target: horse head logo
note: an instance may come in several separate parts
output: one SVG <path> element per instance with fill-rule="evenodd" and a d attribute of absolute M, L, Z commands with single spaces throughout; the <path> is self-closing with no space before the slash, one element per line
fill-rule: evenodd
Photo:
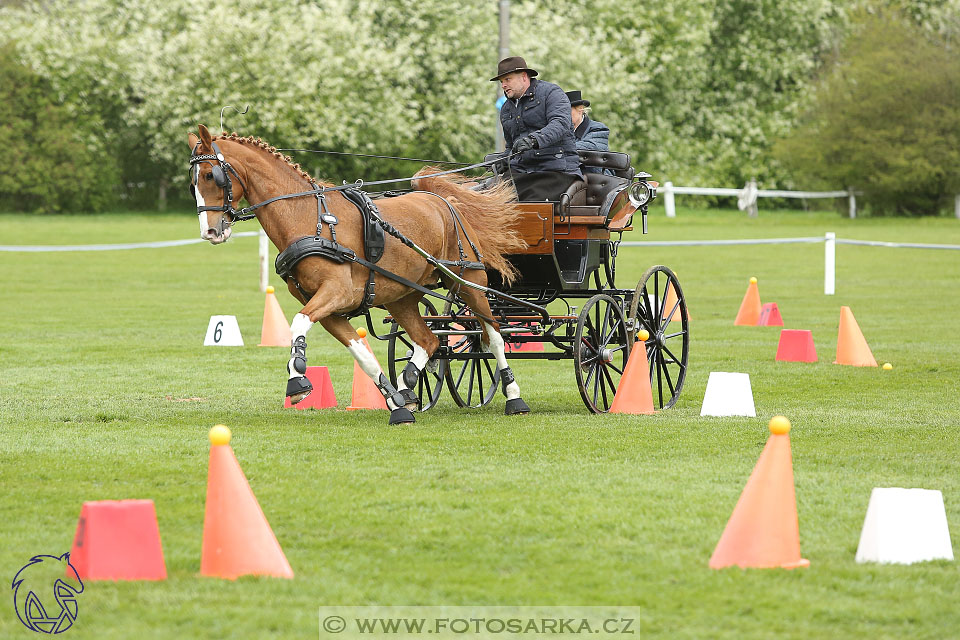
<path fill-rule="evenodd" d="M 71 627 L 76 619 L 78 611 L 77 597 L 83 592 L 83 584 L 76 570 L 69 561 L 69 552 L 60 556 L 40 555 L 32 557 L 29 563 L 20 569 L 13 580 L 14 600 L 18 618 L 28 628 L 36 632 L 48 634 L 62 633 Z M 73 586 L 70 582 L 76 582 L 80 588 Z"/>

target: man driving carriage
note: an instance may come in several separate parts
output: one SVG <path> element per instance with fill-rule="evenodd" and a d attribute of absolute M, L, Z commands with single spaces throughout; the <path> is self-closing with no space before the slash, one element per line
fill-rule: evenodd
<path fill-rule="evenodd" d="M 537 79 L 538 72 L 528 67 L 523 57 L 514 56 L 500 61 L 496 75 L 490 81 L 499 81 L 507 99 L 501 108 L 500 115 L 508 156 L 513 154 L 505 171 L 514 183 L 520 201 L 556 200 L 575 182 L 584 180 L 577 151 L 572 122 L 570 101 L 559 86 Z"/>

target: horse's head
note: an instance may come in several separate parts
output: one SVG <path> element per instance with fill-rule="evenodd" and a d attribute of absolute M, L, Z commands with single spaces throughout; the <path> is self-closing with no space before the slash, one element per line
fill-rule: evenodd
<path fill-rule="evenodd" d="M 207 240 L 212 244 L 219 244 L 224 242 L 230 237 L 232 225 L 237 221 L 237 212 L 233 205 L 238 203 L 246 191 L 245 185 L 236 169 L 224 156 L 220 148 L 204 125 L 199 124 L 199 136 L 191 133 L 188 138 L 192 153 L 190 160 L 191 191 L 196 199 L 201 238 Z"/>

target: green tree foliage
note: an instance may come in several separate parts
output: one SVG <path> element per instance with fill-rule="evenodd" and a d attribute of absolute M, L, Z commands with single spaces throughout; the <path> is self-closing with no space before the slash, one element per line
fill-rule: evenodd
<path fill-rule="evenodd" d="M 74 106 L 57 94 L 47 79 L 20 63 L 14 45 L 8 44 L 0 48 L 0 178 L 0 206 L 1 210 L 44 213 L 64 211 L 97 210 L 109 204 L 119 180 L 119 171 L 116 161 L 104 146 L 96 120 L 76 118 Z"/>
<path fill-rule="evenodd" d="M 960 53 L 944 36 L 923 28 L 891 10 L 865 15 L 819 82 L 812 105 L 797 128 L 776 147 L 776 154 L 800 183 L 824 185 L 850 185 L 862 190 L 869 208 L 877 213 L 936 214 L 960 191 Z"/>
<path fill-rule="evenodd" d="M 497 64 L 497 0 L 208 0 L 201 4 L 187 0 L 36 0 L 0 7 L 0 41 L 17 41 L 20 62 L 46 81 L 59 99 L 68 101 L 75 121 L 103 127 L 98 138 L 123 170 L 119 183 L 172 184 L 175 193 L 186 195 L 186 134 L 201 122 L 218 132 L 221 107 L 251 105 L 247 116 L 226 111 L 225 129 L 263 138 L 275 146 L 444 159 L 475 162 L 494 147 L 496 86 L 488 80 Z M 678 184 L 732 186 L 756 176 L 765 187 L 783 185 L 793 174 L 769 156 L 771 145 L 794 128 L 816 73 L 848 26 L 848 13 L 867 0 L 676 0 L 632 6 L 620 0 L 511 0 L 510 49 L 565 89 L 580 89 L 592 102 L 594 117 L 611 127 L 611 146 L 632 154 L 636 166 Z M 337 182 L 411 175 L 420 163 L 291 153 L 311 173 Z M 930 32 L 949 32 L 956 23 L 960 0 L 882 0 L 911 6 L 912 18 Z"/>

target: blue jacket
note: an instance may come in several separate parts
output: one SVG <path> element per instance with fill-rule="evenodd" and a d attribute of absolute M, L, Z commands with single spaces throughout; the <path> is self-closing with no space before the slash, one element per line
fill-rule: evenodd
<path fill-rule="evenodd" d="M 602 123 L 595 121 L 585 115 L 579 126 L 575 130 L 576 150 L 582 150 L 609 151 L 609 128 Z M 585 167 L 582 171 L 590 173 L 603 173 L 609 175 L 615 175 L 610 169 L 602 169 L 598 167 Z"/>
<path fill-rule="evenodd" d="M 503 129 L 506 148 L 509 152 L 515 140 L 532 134 L 539 146 L 511 159 L 511 170 L 525 173 L 551 171 L 572 174 L 582 177 L 573 130 L 570 103 L 564 91 L 558 85 L 532 78 L 528 91 L 516 100 L 506 100 L 500 111 L 500 118 Z"/>

